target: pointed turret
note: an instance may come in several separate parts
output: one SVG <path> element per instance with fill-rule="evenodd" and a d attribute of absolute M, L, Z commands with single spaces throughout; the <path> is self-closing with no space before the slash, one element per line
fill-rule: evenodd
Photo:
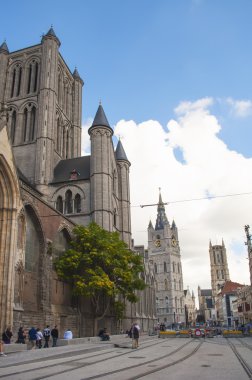
<path fill-rule="evenodd" d="M 73 73 L 73 78 L 76 80 L 81 82 L 83 86 L 84 82 L 80 76 L 78 71 L 76 67 L 75 68 L 75 69 Z"/>
<path fill-rule="evenodd" d="M 9 50 L 7 45 L 5 41 L 1 44 L 0 49 L 0 53 L 9 54 Z"/>
<path fill-rule="evenodd" d="M 165 207 L 163 202 L 162 199 L 161 192 L 159 195 L 159 200 L 158 207 L 157 212 L 158 210 L 157 216 L 155 228 L 155 230 L 158 230 L 163 229 L 166 224 L 168 224 L 168 220 L 165 211 Z"/>
<path fill-rule="evenodd" d="M 174 220 L 173 219 L 172 225 L 172 229 L 176 229 L 176 225 Z"/>
<path fill-rule="evenodd" d="M 59 47 L 61 43 L 60 41 L 56 35 L 52 26 L 51 27 L 48 31 L 42 38 L 42 42 L 46 39 L 54 39 L 57 43 Z"/>
<path fill-rule="evenodd" d="M 153 226 L 151 219 L 149 222 L 148 229 L 154 229 Z"/>
<path fill-rule="evenodd" d="M 129 161 L 124 150 L 123 146 L 121 142 L 121 140 L 119 140 L 117 146 L 115 154 L 117 160 L 122 160 L 126 161 L 130 162 Z"/>
<path fill-rule="evenodd" d="M 110 125 L 108 121 L 102 106 L 100 103 L 94 119 L 91 127 L 89 128 L 96 127 L 100 127 L 104 126 L 109 128 L 111 129 Z"/>

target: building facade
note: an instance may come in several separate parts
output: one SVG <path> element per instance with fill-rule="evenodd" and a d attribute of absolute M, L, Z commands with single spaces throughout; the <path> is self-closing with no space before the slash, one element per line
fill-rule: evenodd
<path fill-rule="evenodd" d="M 91 144 L 91 155 L 81 157 L 81 139 L 82 93 L 83 82 L 76 68 L 72 73 L 59 52 L 60 41 L 51 27 L 39 44 L 10 53 L 5 41 L 0 47 L 0 211 L 1 218 L 0 229 L 0 326 L 1 332 L 8 324 L 16 330 L 21 324 L 26 327 L 58 324 L 62 334 L 66 327 L 71 328 L 75 336 L 92 336 L 92 317 L 88 300 L 73 297 L 69 286 L 58 279 L 53 268 L 53 260 L 70 245 L 72 227 L 76 224 L 88 225 L 92 220 L 108 231 L 117 231 L 131 249 L 130 185 L 129 180 L 130 164 L 120 140 L 115 150 L 112 139 L 113 133 L 101 104 L 88 131 Z M 102 322 L 112 333 L 116 328 L 117 322 L 111 311 Z M 127 317 L 131 321 L 136 318 L 136 309 Z M 148 297 L 144 305 L 149 303 Z"/>
<path fill-rule="evenodd" d="M 185 318 L 186 326 L 191 326 L 195 325 L 196 319 L 196 309 L 194 291 L 190 292 L 189 287 L 184 291 L 185 314 Z"/>
<path fill-rule="evenodd" d="M 149 263 L 153 266 L 155 275 L 156 301 L 156 306 L 158 322 L 168 325 L 185 322 L 184 292 L 183 287 L 183 275 L 182 270 L 180 249 L 179 245 L 178 232 L 175 222 L 173 221 L 171 227 L 166 215 L 164 204 L 160 193 L 155 227 L 155 229 L 150 221 L 148 228 L 148 257 Z"/>

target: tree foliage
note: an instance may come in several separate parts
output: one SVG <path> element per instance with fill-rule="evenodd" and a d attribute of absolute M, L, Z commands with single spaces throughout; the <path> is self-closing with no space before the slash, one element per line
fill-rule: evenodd
<path fill-rule="evenodd" d="M 60 278 L 72 284 L 74 294 L 86 296 L 91 299 L 94 309 L 95 319 L 99 316 L 101 300 L 105 298 L 111 301 L 117 314 L 122 316 L 124 305 L 124 301 L 127 300 L 132 303 L 137 302 L 136 290 L 142 290 L 146 287 L 144 281 L 140 278 L 140 274 L 143 270 L 142 257 L 129 250 L 125 242 L 121 241 L 118 232 L 108 232 L 95 223 L 91 223 L 88 227 L 80 226 L 76 226 L 73 231 L 74 237 L 71 243 L 71 248 L 64 252 L 55 262 L 56 272 Z M 101 317 L 105 314 L 106 310 L 103 309 L 103 314 Z"/>

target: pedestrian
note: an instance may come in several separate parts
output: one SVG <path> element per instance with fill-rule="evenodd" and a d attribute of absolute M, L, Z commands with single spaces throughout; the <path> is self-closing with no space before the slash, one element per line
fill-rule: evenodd
<path fill-rule="evenodd" d="M 44 348 L 49 348 L 49 342 L 51 333 L 49 325 L 47 325 L 47 327 L 43 330 L 43 334 L 45 341 Z"/>
<path fill-rule="evenodd" d="M 41 349 L 42 347 L 42 343 L 43 335 L 40 329 L 41 328 L 37 328 L 36 331 L 36 344 L 37 348 Z"/>
<path fill-rule="evenodd" d="M 23 344 L 25 344 L 26 335 L 25 335 L 23 327 L 20 327 L 18 331 L 18 338 L 16 343 Z"/>
<path fill-rule="evenodd" d="M 138 348 L 139 346 L 140 327 L 137 323 L 135 323 L 133 324 L 132 333 L 132 348 Z"/>
<path fill-rule="evenodd" d="M 53 341 L 52 347 L 56 347 L 57 345 L 57 341 L 59 333 L 58 332 L 57 326 L 56 326 L 51 330 L 51 334 Z"/>
<path fill-rule="evenodd" d="M 28 334 L 29 336 L 29 340 L 31 343 L 31 349 L 35 349 L 36 347 L 37 336 L 37 332 L 35 328 L 33 327 L 29 330 Z"/>
<path fill-rule="evenodd" d="M 4 343 L 0 338 L 0 357 L 7 356 L 4 352 Z"/>
<path fill-rule="evenodd" d="M 2 340 L 5 344 L 9 344 L 11 343 L 11 339 L 13 335 L 11 331 L 10 327 L 7 327 L 5 331 L 3 332 L 2 336 Z"/>
<path fill-rule="evenodd" d="M 69 329 L 67 329 L 64 333 L 64 339 L 67 339 L 68 340 L 73 338 L 73 335 L 71 330 Z"/>

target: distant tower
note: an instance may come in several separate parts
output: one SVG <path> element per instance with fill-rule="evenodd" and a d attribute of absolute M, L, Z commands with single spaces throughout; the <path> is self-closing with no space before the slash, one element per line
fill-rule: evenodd
<path fill-rule="evenodd" d="M 252 286 L 252 247 L 250 231 L 249 232 L 250 227 L 249 225 L 245 225 L 246 240 L 248 240 L 244 243 L 247 245 L 248 254 L 249 264 L 250 278 L 250 282 Z"/>
<path fill-rule="evenodd" d="M 215 302 L 218 292 L 221 287 L 226 281 L 230 280 L 227 260 L 226 249 L 223 240 L 222 241 L 222 245 L 212 245 L 211 241 L 210 240 L 209 246 L 209 250 L 211 270 L 211 278 L 212 294 Z"/>
<path fill-rule="evenodd" d="M 159 199 L 155 229 L 150 221 L 148 228 L 148 251 L 149 261 L 154 267 L 155 274 L 156 302 L 157 315 L 159 322 L 168 324 L 169 325 L 179 322 L 185 322 L 184 298 L 182 269 L 177 227 L 173 220 L 171 227 L 170 225 L 165 212 L 165 207 L 160 193 Z"/>

